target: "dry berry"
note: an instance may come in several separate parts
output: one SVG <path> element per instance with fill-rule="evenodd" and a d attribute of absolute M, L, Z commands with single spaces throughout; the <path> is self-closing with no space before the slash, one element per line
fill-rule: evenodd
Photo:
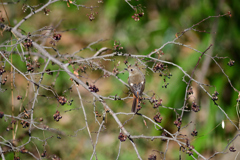
<path fill-rule="evenodd" d="M 54 119 L 54 120 L 58 122 L 62 117 L 60 114 L 61 113 L 57 110 L 55 114 L 53 115 Z"/>
<path fill-rule="evenodd" d="M 113 45 L 115 51 L 119 51 L 123 49 L 123 47 L 121 45 L 120 41 L 116 41 L 115 39 L 114 43 L 114 47 Z"/>
<path fill-rule="evenodd" d="M 20 157 L 15 157 L 14 155 L 14 160 L 20 160 Z"/>
<path fill-rule="evenodd" d="M 234 66 L 235 61 L 233 60 L 231 60 L 226 64 L 231 67 L 232 66 Z"/>
<path fill-rule="evenodd" d="M 193 91 L 191 86 L 187 92 L 188 96 L 189 95 L 193 94 Z"/>
<path fill-rule="evenodd" d="M 193 152 L 189 150 L 187 150 L 186 153 L 187 154 L 190 156 L 193 155 Z"/>
<path fill-rule="evenodd" d="M 27 67 L 27 71 L 31 72 L 35 71 L 34 70 L 33 64 L 32 66 L 29 62 L 26 66 Z"/>
<path fill-rule="evenodd" d="M 67 103 L 67 99 L 65 97 L 61 96 L 60 95 L 57 99 L 60 104 L 63 105 Z"/>
<path fill-rule="evenodd" d="M 48 73 L 46 74 L 53 75 L 53 71 L 52 73 L 50 69 L 49 69 L 44 70 Z"/>
<path fill-rule="evenodd" d="M 200 107 L 198 106 L 196 102 L 193 102 L 191 107 L 194 112 L 196 112 L 200 111 Z"/>
<path fill-rule="evenodd" d="M 165 69 L 165 67 L 163 63 L 157 63 L 154 67 L 153 69 L 155 72 L 159 70 L 162 71 L 166 70 Z"/>
<path fill-rule="evenodd" d="M 95 18 L 95 14 L 92 12 L 91 14 L 87 14 L 88 17 L 90 21 L 93 21 Z"/>
<path fill-rule="evenodd" d="M 41 157 L 46 157 L 46 151 L 44 151 L 41 155 Z"/>
<path fill-rule="evenodd" d="M 89 88 L 91 92 L 96 92 L 94 93 L 99 92 L 99 89 L 94 85 L 90 85 Z"/>
<path fill-rule="evenodd" d="M 156 155 L 149 155 L 148 160 L 156 160 Z"/>
<path fill-rule="evenodd" d="M 33 46 L 32 44 L 32 40 L 28 38 L 25 40 L 24 47 L 27 48 L 29 51 L 29 48 Z"/>
<path fill-rule="evenodd" d="M 17 97 L 17 100 L 21 100 L 22 98 L 19 94 Z"/>
<path fill-rule="evenodd" d="M 229 146 L 229 151 L 234 152 L 237 150 L 232 146 L 230 148 Z"/>
<path fill-rule="evenodd" d="M 116 75 L 120 72 L 119 71 L 115 66 L 112 72 Z"/>
<path fill-rule="evenodd" d="M 219 94 L 216 90 L 213 95 L 212 93 L 212 100 L 214 101 L 218 100 L 218 96 Z"/>
<path fill-rule="evenodd" d="M 1 119 L 4 115 L 4 112 L 0 112 L 0 117 Z"/>
<path fill-rule="evenodd" d="M 155 115 L 153 119 L 156 121 L 154 122 L 161 123 L 162 119 L 162 117 L 160 117 L 160 113 L 156 114 L 158 115 Z"/>
<path fill-rule="evenodd" d="M 43 8 L 45 9 L 43 10 L 45 15 L 47 15 L 48 17 L 50 10 L 50 9 Z"/>
<path fill-rule="evenodd" d="M 27 153 L 29 151 L 27 150 L 23 147 L 24 148 L 21 148 L 20 152 L 23 153 Z"/>
<path fill-rule="evenodd" d="M 95 113 L 96 117 L 101 117 L 101 113 L 100 115 L 97 111 Z"/>
<path fill-rule="evenodd" d="M 21 123 L 23 127 L 24 128 L 29 127 L 29 123 L 26 121 L 22 120 Z"/>
<path fill-rule="evenodd" d="M 3 22 L 1 23 L 5 22 L 5 20 L 2 16 L 1 14 L 0 18 L 0 22 Z"/>
<path fill-rule="evenodd" d="M 193 150 L 194 148 L 194 146 L 190 145 L 189 148 L 189 150 Z"/>
<path fill-rule="evenodd" d="M 163 136 L 167 137 L 167 134 L 164 130 L 163 133 L 160 135 Z M 168 139 L 162 138 L 162 141 L 166 141 Z"/>
<path fill-rule="evenodd" d="M 178 117 L 177 120 L 174 121 L 174 126 L 175 124 L 178 129 L 178 131 L 179 131 L 181 127 L 182 121 L 181 117 Z"/>
<path fill-rule="evenodd" d="M 118 139 L 122 142 L 124 142 L 127 138 L 127 136 L 122 133 L 120 133 L 118 137 Z"/>
<path fill-rule="evenodd" d="M 62 160 L 60 158 L 55 155 L 52 157 L 52 160 Z"/>
<path fill-rule="evenodd" d="M 4 67 L 3 67 L 1 68 L 0 69 L 0 75 L 1 75 L 7 71 L 4 69 Z"/>
<path fill-rule="evenodd" d="M 1 81 L 3 82 L 0 82 L 2 85 L 6 85 L 5 84 L 7 81 L 7 76 Z"/>
<path fill-rule="evenodd" d="M 162 106 L 162 99 L 158 99 L 160 100 L 155 100 L 155 102 L 158 102 L 154 104 L 153 108 L 159 108 L 157 107 Z"/>
<path fill-rule="evenodd" d="M 195 128 L 194 131 L 190 134 L 193 136 L 197 136 L 198 132 Z"/>
<path fill-rule="evenodd" d="M 139 105 L 138 105 L 136 109 L 137 111 L 136 112 L 140 111 L 142 107 Z"/>
<path fill-rule="evenodd" d="M 11 123 L 12 124 L 16 124 L 16 120 L 12 120 Z"/>
<path fill-rule="evenodd" d="M 53 37 L 54 40 L 59 41 L 61 38 L 62 37 L 61 34 L 54 34 Z"/>

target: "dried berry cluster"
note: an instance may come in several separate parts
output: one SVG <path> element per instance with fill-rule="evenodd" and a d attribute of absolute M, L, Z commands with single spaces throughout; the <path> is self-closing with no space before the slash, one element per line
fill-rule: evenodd
<path fill-rule="evenodd" d="M 60 34 L 54 33 L 52 38 L 55 39 L 49 42 L 49 43 L 54 46 L 56 45 L 55 41 L 56 42 L 60 40 L 61 40 L 62 35 Z M 54 31 L 55 33 L 55 30 Z"/>
<path fill-rule="evenodd" d="M 90 85 L 89 88 L 91 92 L 96 92 L 94 93 L 99 92 L 99 89 L 94 85 Z"/>
<path fill-rule="evenodd" d="M 26 38 L 28 39 L 25 39 L 24 47 L 27 48 L 28 51 L 30 47 L 31 48 L 33 45 L 32 44 L 32 40 L 30 38 Z"/>
<path fill-rule="evenodd" d="M 46 69 L 45 71 L 46 71 L 48 75 L 53 75 L 53 71 L 52 73 L 50 69 Z"/>
<path fill-rule="evenodd" d="M 160 76 L 162 76 L 160 77 L 164 76 L 163 82 L 164 80 L 164 85 L 162 85 L 162 88 L 168 88 L 166 87 L 170 84 L 168 83 L 167 82 L 167 78 L 170 79 L 172 75 L 171 73 L 167 74 L 169 73 L 164 73 L 164 75 L 161 71 L 159 75 Z M 164 70 L 168 69 L 167 68 L 167 65 L 166 65 Z"/>
<path fill-rule="evenodd" d="M 22 98 L 22 96 L 18 95 L 17 98 L 17 100 L 21 100 Z"/>
<path fill-rule="evenodd" d="M 0 82 L 2 85 L 6 85 L 5 84 L 7 81 L 7 76 L 1 81 L 3 82 Z"/>
<path fill-rule="evenodd" d="M 219 94 L 216 90 L 213 95 L 212 93 L 212 100 L 214 101 L 218 100 L 218 96 Z"/>
<path fill-rule="evenodd" d="M 195 128 L 191 134 L 193 136 L 197 136 L 198 132 Z"/>
<path fill-rule="evenodd" d="M 178 129 L 179 132 L 182 122 L 182 121 L 181 117 L 178 117 L 177 120 L 174 121 L 174 126 L 175 124 Z"/>
<path fill-rule="evenodd" d="M 168 134 L 164 131 L 163 131 L 161 135 L 162 136 L 168 137 L 167 136 Z M 162 141 L 166 141 L 167 139 L 162 138 Z"/>
<path fill-rule="evenodd" d="M 120 133 L 118 137 L 118 139 L 122 142 L 126 141 L 127 137 L 127 136 L 122 133 Z"/>
<path fill-rule="evenodd" d="M 163 63 L 157 63 L 154 67 L 153 69 L 155 72 L 159 70 L 162 71 L 166 70 L 165 69 L 165 67 Z"/>
<path fill-rule="evenodd" d="M 157 102 L 156 98 L 155 97 L 155 93 L 153 93 L 153 94 L 149 101 L 150 103 L 154 103 Z"/>
<path fill-rule="evenodd" d="M 87 66 L 83 65 L 81 65 L 80 67 L 79 65 L 79 70 L 84 73 L 86 73 Z"/>
<path fill-rule="evenodd" d="M 5 20 L 2 16 L 1 14 L 0 18 L 0 22 L 3 22 L 1 23 L 5 22 Z"/>
<path fill-rule="evenodd" d="M 123 47 L 121 45 L 120 41 L 114 41 L 114 46 L 113 47 L 115 51 L 119 51 L 123 49 Z"/>
<path fill-rule="evenodd" d="M 12 124 L 16 124 L 17 121 L 16 120 L 12 120 L 11 123 Z"/>
<path fill-rule="evenodd" d="M 158 101 L 155 97 L 155 93 L 154 92 L 152 96 L 149 100 L 149 101 L 151 104 L 154 103 L 153 109 L 154 107 L 154 109 L 160 107 L 158 106 L 162 106 L 162 99 L 158 99 Z"/>
<path fill-rule="evenodd" d="M 240 97 L 237 97 L 239 98 L 235 101 L 240 102 Z"/>
<path fill-rule="evenodd" d="M 156 155 L 149 155 L 148 160 L 156 160 Z"/>
<path fill-rule="evenodd" d="M 34 72 L 34 68 L 32 64 L 28 63 L 27 62 L 26 68 L 27 66 L 27 71 L 32 72 Z"/>
<path fill-rule="evenodd" d="M 188 95 L 194 94 L 193 93 L 192 87 L 190 87 L 187 92 Z"/>
<path fill-rule="evenodd" d="M 137 107 L 137 111 L 136 112 L 140 111 L 142 107 L 141 108 L 140 103 Z"/>
<path fill-rule="evenodd" d="M 30 116 L 30 115 L 26 109 L 24 107 L 23 115 L 24 113 L 24 118 L 28 119 Z"/>
<path fill-rule="evenodd" d="M 191 150 L 187 150 L 186 153 L 187 154 L 190 156 L 194 154 L 193 153 Z"/>
<path fill-rule="evenodd" d="M 97 111 L 95 113 L 96 117 L 101 117 L 101 113 L 100 115 Z"/>
<path fill-rule="evenodd" d="M 3 118 L 4 114 L 5 113 L 0 111 L 0 118 Z"/>
<path fill-rule="evenodd" d="M 22 120 L 21 123 L 23 127 L 24 128 L 29 127 L 29 123 L 26 121 Z"/>
<path fill-rule="evenodd" d="M 186 138 L 186 145 L 188 149 L 187 148 L 186 154 L 190 155 L 189 156 L 193 155 L 192 149 L 193 151 L 194 147 L 195 146 L 190 145 L 189 140 L 190 139 Z"/>
<path fill-rule="evenodd" d="M 44 151 L 41 155 L 41 157 L 46 157 L 46 151 Z"/>
<path fill-rule="evenodd" d="M 159 113 L 155 115 L 153 119 L 156 121 L 154 122 L 161 123 L 162 119 L 162 117 L 160 117 L 160 113 Z"/>
<path fill-rule="evenodd" d="M 15 157 L 14 155 L 14 160 L 20 160 L 20 157 Z"/>
<path fill-rule="evenodd" d="M 226 64 L 231 67 L 232 66 L 234 66 L 235 61 L 233 60 L 231 60 Z"/>
<path fill-rule="evenodd" d="M 67 99 L 63 96 L 59 96 L 57 99 L 60 104 L 63 105 L 67 103 Z"/>
<path fill-rule="evenodd" d="M 156 103 L 154 104 L 153 108 L 159 108 L 157 107 L 162 106 L 162 99 L 158 99 L 160 100 L 155 100 Z"/>
<path fill-rule="evenodd" d="M 195 112 L 201 111 L 200 110 L 200 106 L 198 106 L 196 102 L 193 102 L 191 106 L 191 109 Z"/>
<path fill-rule="evenodd" d="M 61 39 L 62 35 L 60 34 L 53 34 L 53 39 L 57 41 L 59 41 Z"/>
<path fill-rule="evenodd" d="M 68 105 L 70 105 L 71 106 L 73 102 L 73 99 L 72 99 L 68 101 Z"/>
<path fill-rule="evenodd" d="M 235 152 L 237 150 L 232 146 L 230 147 L 229 148 L 230 153 L 231 152 Z"/>
<path fill-rule="evenodd" d="M 4 69 L 4 67 L 3 67 L 1 68 L 0 69 L 0 75 L 1 75 L 7 71 Z"/>
<path fill-rule="evenodd" d="M 144 12 L 142 8 L 141 4 L 140 4 L 136 6 L 135 10 L 136 12 L 132 17 L 135 21 L 139 21 L 141 17 L 145 16 L 144 15 Z"/>
<path fill-rule="evenodd" d="M 184 153 L 186 150 L 186 154 L 188 154 L 190 156 L 194 155 L 193 154 L 192 150 L 194 149 L 194 146 L 190 146 L 188 141 L 190 140 L 186 139 L 186 147 L 182 146 L 180 147 L 180 151 L 181 149 Z"/>
<path fill-rule="evenodd" d="M 93 21 L 95 18 L 95 14 L 98 14 L 98 12 L 93 13 L 95 12 L 90 12 L 92 13 L 88 14 L 87 15 L 90 21 Z"/>
<path fill-rule="evenodd" d="M 44 10 L 43 10 L 45 15 L 49 15 L 50 9 L 44 8 Z"/>
<path fill-rule="evenodd" d="M 135 13 L 132 17 L 135 21 L 139 21 L 141 17 L 145 16 L 144 15 L 144 12 L 140 12 L 142 13 Z"/>
<path fill-rule="evenodd" d="M 106 78 L 110 77 L 109 73 L 105 72 L 103 76 L 105 78 Z"/>
<path fill-rule="evenodd" d="M 52 157 L 52 160 L 62 160 L 60 158 L 55 155 Z"/>
<path fill-rule="evenodd" d="M 120 72 L 119 71 L 115 66 L 112 72 L 113 73 L 116 75 Z"/>
<path fill-rule="evenodd" d="M 23 147 L 22 147 L 20 151 L 22 153 L 27 153 L 29 151 Z"/>
<path fill-rule="evenodd" d="M 13 127 L 7 127 L 6 130 L 7 131 L 13 130 Z"/>
<path fill-rule="evenodd" d="M 53 115 L 54 119 L 54 120 L 58 122 L 62 117 L 60 114 L 61 113 L 57 110 L 55 114 Z"/>

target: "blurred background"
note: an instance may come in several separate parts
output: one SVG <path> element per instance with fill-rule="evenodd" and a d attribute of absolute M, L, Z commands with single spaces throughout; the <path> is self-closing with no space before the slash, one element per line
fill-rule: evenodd
<path fill-rule="evenodd" d="M 203 52 L 213 43 L 213 47 L 203 57 L 194 73 L 194 78 L 200 82 L 211 85 L 204 88 L 211 94 L 219 93 L 217 102 L 238 127 L 238 118 L 236 109 L 238 94 L 230 85 L 226 76 L 222 72 L 222 68 L 236 89 L 240 88 L 239 80 L 240 76 L 239 72 L 240 26 L 240 1 L 236 0 L 208 0 L 194 1 L 172 0 L 153 0 L 149 1 L 139 0 L 128 1 L 133 5 L 141 7 L 144 13 L 138 22 L 133 19 L 135 12 L 125 1 L 115 0 L 90 1 L 84 0 L 74 2 L 87 6 L 99 6 L 92 9 L 80 7 L 60 1 L 47 7 L 50 11 L 47 16 L 43 11 L 33 16 L 19 27 L 26 33 L 44 34 L 48 32 L 38 30 L 46 26 L 51 26 L 62 35 L 61 39 L 54 47 L 62 54 L 71 54 L 77 51 L 76 55 L 84 58 L 93 56 L 99 48 L 106 47 L 113 49 L 115 41 L 119 41 L 123 47 L 122 52 L 137 55 L 146 55 L 159 48 L 165 43 L 174 39 L 176 34 L 208 17 L 231 12 L 231 17 L 227 16 L 209 19 L 194 28 L 199 31 L 188 31 L 177 41 Z M 53 87 L 57 94 L 73 101 L 72 105 L 66 104 L 62 107 L 51 92 L 41 89 L 39 94 L 44 96 L 39 96 L 34 115 L 35 119 L 43 118 L 43 122 L 38 123 L 55 129 L 54 131 L 42 131 L 35 128 L 32 136 L 38 137 L 42 140 L 52 136 L 44 147 L 44 143 L 35 139 L 24 147 L 37 156 L 45 151 L 50 159 L 54 154 L 63 159 L 90 159 L 92 152 L 92 146 L 86 128 L 80 131 L 74 132 L 86 126 L 76 89 L 68 89 L 73 85 L 67 74 L 57 70 L 52 76 L 45 73 L 42 84 Z M 196 83 L 192 83 L 194 94 L 193 98 L 189 102 L 189 108 L 193 100 L 200 105 L 200 112 L 184 112 L 182 126 L 189 125 L 181 131 L 181 134 L 186 135 L 190 138 L 190 144 L 194 146 L 197 151 L 207 158 L 216 152 L 220 152 L 224 150 L 228 143 L 237 133 L 236 129 L 202 89 Z M 178 130 L 173 123 L 176 119 L 176 113 L 182 113 L 177 110 L 183 106 L 186 87 L 186 83 L 182 81 L 184 74 L 177 68 L 168 64 L 167 73 L 171 73 L 172 77 L 164 82 L 164 77 L 145 69 L 146 81 L 145 93 L 149 96 L 156 94 L 156 99 L 161 98 L 164 106 L 176 109 L 176 111 L 162 107 L 153 110 L 153 105 L 147 101 L 142 106 L 141 113 L 152 118 L 159 111 L 163 119 L 161 125 L 173 134 Z M 2 77 L 8 76 L 8 82 L 0 87 L 7 90 L 0 94 L 0 110 L 7 114 L 17 116 L 22 108 L 30 109 L 34 92 L 31 85 L 19 74 L 15 75 L 15 85 L 13 91 L 14 103 L 14 112 L 12 108 L 10 74 L 10 65 L 6 64 L 6 72 Z M 80 76 L 85 83 L 94 84 L 99 88 L 99 94 L 105 96 L 114 96 L 125 97 L 129 95 L 128 88 L 113 76 L 105 77 L 102 71 L 87 67 L 86 72 L 82 72 Z M 99 141 L 96 148 L 98 159 L 116 159 L 119 151 L 120 142 L 118 138 L 120 129 L 112 117 L 107 113 L 105 128 L 100 134 Z M 180 65 L 190 76 L 201 54 L 183 46 L 168 44 L 162 50 L 163 54 L 161 59 Z M 16 4 L 6 5 L 4 10 L 0 4 L 0 13 L 5 20 L 13 26 L 30 13 L 28 8 L 24 13 L 24 5 L 41 7 L 47 0 L 21 1 Z M 99 126 L 96 119 L 101 122 L 101 117 L 95 118 L 93 107 L 100 115 L 105 111 L 100 102 L 95 102 L 91 94 L 83 88 L 79 87 L 83 98 L 89 126 L 94 142 Z M 143 159 L 147 159 L 151 154 L 155 154 L 159 160 L 163 159 L 166 148 L 166 142 L 156 139 L 152 141 L 144 139 L 136 139 L 135 142 L 139 152 Z M 125 128 L 133 135 L 157 136 L 162 134 L 162 130 L 157 130 L 152 123 L 146 120 L 147 124 L 144 123 L 144 118 L 136 116 L 125 124 Z M 132 58 L 114 57 L 114 61 L 95 60 L 106 69 L 112 72 L 115 67 L 119 72 L 118 77 L 127 83 L 128 73 L 123 69 L 127 66 L 123 63 L 126 59 L 129 64 L 134 64 L 138 61 Z M 166 154 L 166 159 L 173 160 L 178 159 L 180 154 L 183 159 L 194 159 L 183 152 L 179 152 L 179 144 L 170 141 Z M 130 112 L 132 99 L 121 101 L 106 100 L 106 102 L 114 112 Z M 138 159 L 130 142 L 128 141 L 121 143 L 119 160 Z M 1 119 L 0 135 L 8 140 L 12 140 L 12 132 L 5 129 L 10 126 L 11 119 Z M 240 148 L 238 137 L 230 146 L 234 146 L 237 152 L 231 152 L 227 149 L 228 154 L 219 154 L 212 159 L 216 159 L 234 159 Z M 28 139 L 28 130 L 19 125 L 16 135 L 17 145 L 24 144 Z M 23 72 L 27 72 L 25 63 L 18 54 L 13 54 L 13 64 Z M 3 31 L 0 40 L 1 44 L 15 36 Z M 54 121 L 53 115 L 58 109 L 63 117 L 59 122 Z M 33 159 L 30 155 L 16 152 L 14 156 L 20 156 L 21 159 Z M 118 115 L 122 123 L 131 118 L 131 115 Z M 92 43 L 101 39 L 103 40 L 91 46 L 92 50 L 88 48 L 77 52 Z M 5 153 L 6 159 L 13 159 L 14 152 Z M 50 64 L 47 69 L 59 70 L 58 66 Z M 192 138 L 191 133 L 195 128 L 198 132 L 198 136 Z M 43 45 L 52 47 L 49 37 Z M 234 60 L 235 64 L 231 67 L 227 65 L 230 60 Z M 44 59 L 37 57 L 41 64 L 45 63 Z M 41 72 L 44 64 L 40 68 L 33 72 Z M 16 100 L 18 95 L 24 98 L 20 101 Z M 212 60 L 211 56 L 215 58 L 220 67 Z M 57 55 L 50 47 L 49 53 Z M 225 129 L 222 128 L 221 122 L 225 122 Z M 35 75 L 34 79 L 39 79 L 41 75 Z M 94 16 L 94 20 L 89 19 L 90 15 Z M 150 67 L 154 63 L 146 62 Z M 28 52 L 38 52 L 34 49 Z M 79 66 L 73 66 L 72 71 Z M 35 56 L 29 56 L 32 60 Z M 170 83 L 165 89 L 166 83 Z M 8 22 L 6 12 L 9 18 Z"/>

